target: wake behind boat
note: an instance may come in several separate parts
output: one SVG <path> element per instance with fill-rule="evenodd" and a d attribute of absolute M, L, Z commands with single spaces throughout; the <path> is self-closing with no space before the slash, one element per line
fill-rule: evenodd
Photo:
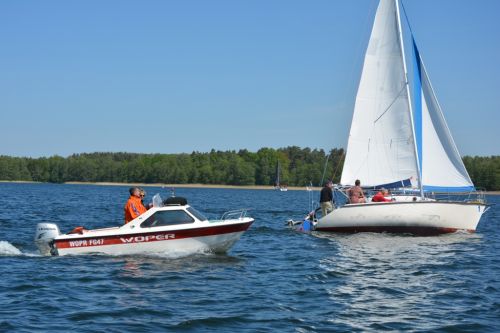
<path fill-rule="evenodd" d="M 224 253 L 229 250 L 255 220 L 246 216 L 246 210 L 239 210 L 227 212 L 219 220 L 209 220 L 188 204 L 184 198 L 176 197 L 169 198 L 163 203 L 157 194 L 155 205 L 146 212 L 123 226 L 91 230 L 78 227 L 68 234 L 61 234 L 57 225 L 49 223 L 38 223 L 34 241 L 42 255 L 57 255 L 98 253 L 116 255 L 124 255 L 150 253 L 159 253 L 163 254 L 180 253 L 186 254 L 200 252 Z"/>
<path fill-rule="evenodd" d="M 469 176 L 447 125 L 408 22 L 409 35 L 405 36 L 401 21 L 399 0 L 381 0 L 377 9 L 370 39 L 365 56 L 362 74 L 357 93 L 340 186 L 336 188 L 336 208 L 317 222 L 314 230 L 344 232 L 405 232 L 421 234 L 435 234 L 453 232 L 459 230 L 475 231 L 481 216 L 488 209 L 483 195 L 477 192 Z M 403 195 L 393 197 L 395 201 L 358 203 L 346 197 L 346 189 L 354 185 L 359 178 L 367 189 L 398 188 Z M 405 50 L 407 39 L 412 51 L 412 81 L 407 69 Z M 407 196 L 406 191 L 414 192 Z"/>

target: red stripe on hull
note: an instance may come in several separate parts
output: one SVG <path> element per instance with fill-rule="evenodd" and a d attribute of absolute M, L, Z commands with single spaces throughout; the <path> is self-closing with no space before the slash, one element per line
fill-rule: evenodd
<path fill-rule="evenodd" d="M 409 234 L 425 236 L 431 236 L 450 233 L 453 233 L 462 229 L 450 228 L 431 227 L 409 226 L 354 226 L 352 227 L 332 227 L 316 228 L 315 231 L 321 231 L 343 233 L 353 233 L 366 232 L 381 233 L 386 232 L 386 233 Z M 475 233 L 475 230 L 465 230 L 471 233 Z"/>
<path fill-rule="evenodd" d="M 192 229 L 186 229 L 167 231 L 161 231 L 141 233 L 132 234 L 86 237 L 80 237 L 76 238 L 55 240 L 55 247 L 60 249 L 65 248 L 74 248 L 94 246 L 114 245 L 119 244 L 130 244 L 157 241 L 163 241 L 215 235 L 246 231 L 254 221 L 251 222 L 213 227 L 207 227 Z"/>

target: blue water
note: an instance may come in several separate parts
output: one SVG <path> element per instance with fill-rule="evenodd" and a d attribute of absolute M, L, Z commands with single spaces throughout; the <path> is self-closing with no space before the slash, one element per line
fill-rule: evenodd
<path fill-rule="evenodd" d="M 294 232 L 283 226 L 287 218 L 300 218 L 307 211 L 308 195 L 305 191 L 274 192 L 270 191 L 208 189 L 177 189 L 177 195 L 186 196 L 192 205 L 214 217 L 227 210 L 240 207 L 251 208 L 256 222 L 227 255 L 198 254 L 185 257 L 151 256 L 104 256 L 38 257 L 32 239 L 36 223 L 44 221 L 56 222 L 65 232 L 80 224 L 90 228 L 121 224 L 122 208 L 127 196 L 127 188 L 110 186 L 29 184 L 0 184 L 0 331 L 21 332 L 25 331 L 134 332 L 164 331 L 187 332 L 380 332 L 388 331 L 435 332 L 500 332 L 500 205 L 494 207 L 483 217 L 476 234 L 459 233 L 435 237 L 417 237 L 370 233 L 347 235 L 324 234 L 311 235 Z M 149 199 L 156 191 L 167 195 L 168 191 L 158 188 L 147 188 Z M 489 201 L 500 204 L 500 197 L 490 196 Z"/>

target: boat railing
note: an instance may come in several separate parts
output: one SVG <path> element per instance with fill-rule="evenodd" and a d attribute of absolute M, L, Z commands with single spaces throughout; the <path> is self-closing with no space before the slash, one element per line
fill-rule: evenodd
<path fill-rule="evenodd" d="M 334 194 L 335 206 L 337 208 L 339 208 L 343 206 L 349 202 L 349 198 L 346 192 L 348 188 L 335 187 L 333 193 Z"/>
<path fill-rule="evenodd" d="M 473 203 L 477 203 L 486 204 L 486 199 L 485 192 L 482 190 L 474 190 L 476 191 L 460 192 L 431 192 L 425 195 L 431 198 L 436 200 L 447 201 L 460 202 Z"/>
<path fill-rule="evenodd" d="M 440 201 L 462 202 L 467 203 L 477 203 L 486 204 L 486 200 L 485 191 L 482 189 L 476 189 L 475 191 L 459 192 L 437 192 L 433 191 L 425 192 L 425 198 Z M 420 197 L 420 191 L 413 189 L 392 189 L 389 194 L 398 202 L 398 196 L 408 197 L 409 196 Z M 347 188 L 336 188 L 334 192 L 335 198 L 335 203 L 336 207 L 341 207 L 348 203 Z M 375 194 L 379 190 L 365 189 L 365 195 L 369 198 Z"/>
<path fill-rule="evenodd" d="M 242 219 L 246 216 L 248 209 L 239 209 L 237 210 L 233 210 L 225 212 L 221 217 L 220 220 L 225 221 L 223 220 L 238 219 Z"/>
<path fill-rule="evenodd" d="M 482 190 L 476 190 L 474 191 L 457 192 L 435 191 L 426 191 L 424 195 L 426 199 L 430 199 L 438 201 L 463 202 L 468 203 L 486 203 L 485 192 Z M 391 195 L 397 199 L 398 196 L 414 196 L 418 198 L 420 197 L 420 191 L 413 189 L 398 189 L 394 190 L 391 190 Z"/>

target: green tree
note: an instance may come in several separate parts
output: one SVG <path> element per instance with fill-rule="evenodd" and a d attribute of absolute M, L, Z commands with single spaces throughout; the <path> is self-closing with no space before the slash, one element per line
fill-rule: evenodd
<path fill-rule="evenodd" d="M 193 152 L 189 154 L 140 154 L 121 152 L 114 153 L 104 152 L 85 154 L 75 154 L 65 158 L 58 156 L 34 158 L 0 156 L 0 180 L 30 180 L 56 183 L 69 181 L 106 182 L 187 183 L 250 185 L 273 185 L 276 179 L 278 160 L 281 167 L 280 175 L 281 183 L 293 186 L 303 186 L 311 182 L 315 185 L 320 185 L 322 179 L 333 179 L 337 184 L 340 180 L 345 153 L 344 149 L 333 149 L 327 154 L 322 150 L 291 146 L 278 149 L 262 148 L 255 153 L 244 149 L 237 151 L 227 151 Z M 496 191 L 500 191 L 500 156 L 464 156 L 463 161 L 476 187 Z"/>

